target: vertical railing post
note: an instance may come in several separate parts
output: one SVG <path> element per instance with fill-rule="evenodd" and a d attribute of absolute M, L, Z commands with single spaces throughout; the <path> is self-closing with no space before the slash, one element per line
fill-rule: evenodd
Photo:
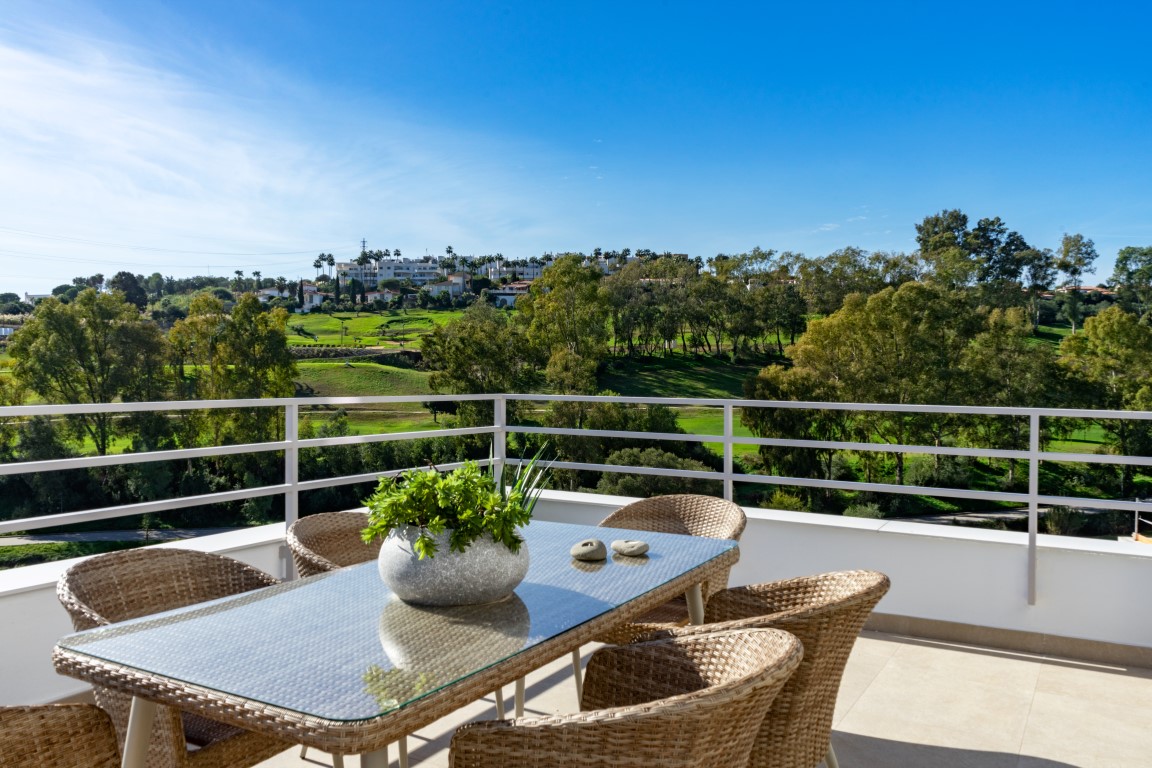
<path fill-rule="evenodd" d="M 496 430 L 493 436 L 493 449 L 492 453 L 493 463 L 492 471 L 497 487 L 501 487 L 503 482 L 502 478 L 507 455 L 507 405 L 506 396 L 502 394 L 494 397 L 494 425 Z"/>
<path fill-rule="evenodd" d="M 1037 549 L 1039 492 L 1040 438 L 1040 415 L 1033 412 L 1030 416 L 1029 471 L 1029 496 L 1027 578 L 1027 597 L 1029 605 L 1035 605 L 1037 596 Z"/>
<path fill-rule="evenodd" d="M 733 405 L 727 402 L 724 406 L 724 441 L 723 445 L 724 455 L 724 469 L 723 492 L 725 500 L 732 501 L 734 497 L 733 480 L 734 460 L 733 441 Z"/>
<path fill-rule="evenodd" d="M 299 518 L 299 449 L 297 444 L 299 439 L 299 406 L 296 402 L 285 405 L 284 438 L 287 444 L 284 451 L 284 482 L 287 487 L 284 494 L 285 524 L 287 529 Z M 293 578 L 295 575 L 288 549 L 286 544 L 281 546 L 282 567 L 285 578 Z"/>

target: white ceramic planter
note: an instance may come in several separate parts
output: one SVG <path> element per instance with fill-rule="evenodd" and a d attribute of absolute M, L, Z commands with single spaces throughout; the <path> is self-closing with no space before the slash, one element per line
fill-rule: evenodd
<path fill-rule="evenodd" d="M 378 569 L 381 578 L 400 599 L 411 604 L 442 606 L 483 604 L 500 600 L 511 594 L 527 573 L 529 562 L 527 543 L 522 544 L 517 554 L 487 535 L 476 540 L 463 553 L 450 551 L 448 530 L 436 537 L 437 549 L 435 556 L 421 560 L 413 549 L 420 529 L 410 526 L 393 530 L 384 540 L 378 558 Z"/>

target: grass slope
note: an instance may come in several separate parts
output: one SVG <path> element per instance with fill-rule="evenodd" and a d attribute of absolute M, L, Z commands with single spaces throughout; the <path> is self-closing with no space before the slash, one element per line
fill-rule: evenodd
<path fill-rule="evenodd" d="M 356 346 L 356 338 L 360 339 L 359 345 L 389 347 L 410 346 L 434 327 L 445 324 L 460 317 L 462 310 L 430 310 L 412 309 L 408 310 L 387 310 L 379 312 L 348 312 L 328 314 L 314 313 L 290 316 L 288 324 L 288 340 L 290 344 L 306 346 L 318 344 Z M 296 332 L 296 327 L 316 338 Z"/>
<path fill-rule="evenodd" d="M 607 370 L 600 378 L 600 386 L 626 396 L 713 398 L 742 398 L 744 381 L 764 367 L 761 363 L 733 364 L 721 359 L 705 356 L 676 356 L 668 358 L 622 359 L 612 361 Z"/>
<path fill-rule="evenodd" d="M 430 394 L 427 372 L 392 367 L 373 363 L 361 362 L 297 361 L 298 373 L 296 380 L 307 387 L 317 396 L 390 396 Z"/>

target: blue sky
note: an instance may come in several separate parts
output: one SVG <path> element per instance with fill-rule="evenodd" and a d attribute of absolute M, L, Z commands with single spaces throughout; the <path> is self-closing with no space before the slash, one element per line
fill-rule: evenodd
<path fill-rule="evenodd" d="M 406 256 L 444 251 L 525 257 L 549 251 L 642 248 L 710 256 L 762 247 L 819 255 L 850 244 L 870 250 L 914 250 L 914 223 L 944 208 L 961 208 L 973 219 L 997 215 L 1038 247 L 1055 247 L 1065 231 L 1093 238 L 1101 255 L 1096 276 L 1106 279 L 1119 247 L 1152 244 L 1152 68 L 1145 41 L 1152 14 L 1133 3 L 812 4 L 636 2 L 273 2 L 237 1 L 76 3 L 8 0 L 0 19 L 0 290 L 42 292 L 81 273 L 129 271 L 181 275 L 261 270 L 265 276 L 308 276 L 316 252 L 353 258 L 363 237 L 372 248 L 401 248 Z"/>

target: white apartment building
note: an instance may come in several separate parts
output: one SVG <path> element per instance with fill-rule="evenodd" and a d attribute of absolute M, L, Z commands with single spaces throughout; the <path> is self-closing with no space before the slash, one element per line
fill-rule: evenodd
<path fill-rule="evenodd" d="M 350 279 L 356 279 L 369 288 L 374 287 L 382 280 L 410 280 L 414 285 L 419 286 L 442 279 L 443 274 L 437 259 L 429 257 L 425 259 L 412 259 L 406 258 L 381 260 L 378 265 L 373 262 L 363 265 L 352 262 L 336 262 L 335 273 L 345 275 Z"/>

